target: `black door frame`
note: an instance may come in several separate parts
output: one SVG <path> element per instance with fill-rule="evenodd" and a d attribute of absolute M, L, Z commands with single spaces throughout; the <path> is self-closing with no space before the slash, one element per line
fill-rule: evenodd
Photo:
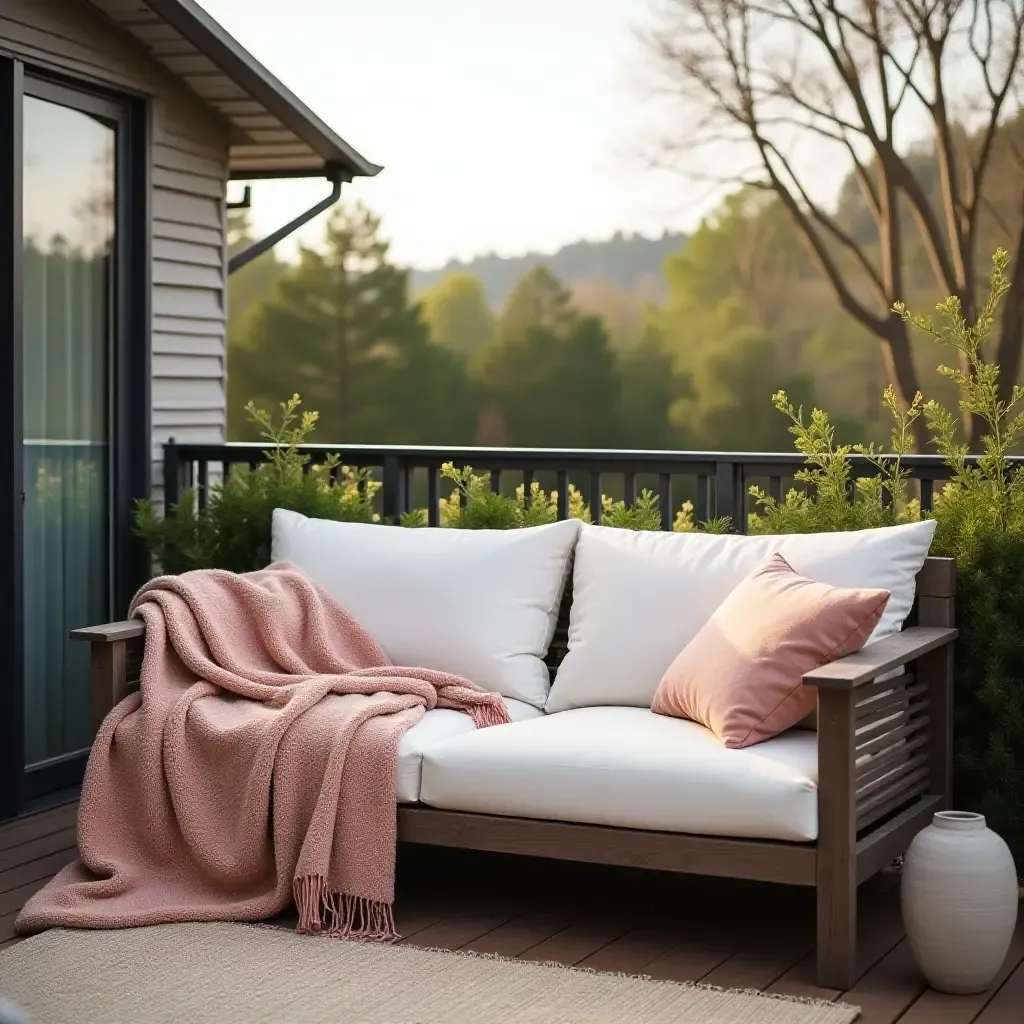
<path fill-rule="evenodd" d="M 123 615 L 132 594 L 148 576 L 148 555 L 131 527 L 135 500 L 150 493 L 151 260 L 150 255 L 150 109 L 144 98 L 111 92 L 30 66 L 13 57 L 0 55 L 0 407 L 7 412 L 0 417 L 0 588 L 0 650 L 4 653 L 0 676 L 0 819 L 19 813 L 32 801 L 80 783 L 87 754 L 72 754 L 28 771 L 24 766 L 24 668 L 22 570 L 23 466 L 22 347 L 22 141 L 24 96 L 29 95 L 101 117 L 116 126 L 115 185 L 114 302 L 112 314 L 111 389 L 111 560 L 113 612 Z"/>

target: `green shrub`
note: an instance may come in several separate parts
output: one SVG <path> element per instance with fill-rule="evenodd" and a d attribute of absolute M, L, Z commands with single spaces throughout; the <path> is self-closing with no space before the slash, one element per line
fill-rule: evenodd
<path fill-rule="evenodd" d="M 528 501 L 525 485 L 519 485 L 511 496 L 492 491 L 488 478 L 479 475 L 469 466 L 458 468 L 449 462 L 442 465 L 441 475 L 455 483 L 453 496 L 440 499 L 440 522 L 443 527 L 466 529 L 514 529 L 557 522 L 558 491 L 545 492 L 537 481 L 531 483 Z M 658 531 L 662 529 L 659 496 L 645 488 L 631 505 L 602 494 L 600 522 L 603 526 L 642 531 Z M 694 524 L 692 503 L 684 502 L 675 516 L 673 530 L 679 532 L 698 530 L 721 533 L 729 531 L 730 521 L 725 517 L 700 524 Z M 576 487 L 568 484 L 568 516 L 589 523 L 593 522 L 592 510 Z M 410 527 L 427 526 L 426 510 L 418 509 L 402 515 L 400 524 Z"/>
<path fill-rule="evenodd" d="M 212 486 L 206 506 L 199 510 L 194 489 L 186 489 L 169 516 L 161 516 L 149 500 L 138 502 L 135 514 L 136 529 L 165 573 L 178 573 L 197 568 L 222 568 L 241 573 L 265 567 L 270 560 L 271 521 L 274 508 L 284 508 L 314 517 L 339 521 L 374 522 L 373 497 L 380 484 L 340 466 L 336 456 L 320 465 L 308 465 L 310 459 L 297 451 L 297 446 L 307 441 L 318 419 L 315 412 L 298 413 L 300 399 L 295 396 L 281 405 L 280 423 L 250 402 L 246 411 L 270 445 L 265 454 L 265 461 L 252 468 L 234 466 L 225 481 Z"/>
<path fill-rule="evenodd" d="M 1024 875 L 1024 534 L 991 532 L 975 538 L 967 558 L 957 558 L 957 624 L 960 631 L 956 646 L 954 798 L 959 806 L 985 814 L 991 827 L 1001 834 L 1010 846 Z M 936 553 L 950 554 L 941 548 Z"/>
<path fill-rule="evenodd" d="M 1010 845 L 1019 864 L 1024 866 L 1024 476 L 1007 458 L 1024 436 L 1023 390 L 1015 386 L 1007 402 L 998 398 L 999 367 L 981 360 L 982 346 L 994 327 L 999 303 L 1008 290 L 1008 256 L 1002 249 L 994 255 L 990 294 L 974 325 L 967 323 L 955 296 L 937 305 L 937 319 L 912 315 L 902 303 L 893 307 L 908 323 L 958 352 L 967 370 L 940 365 L 940 372 L 955 382 L 959 395 L 959 416 L 934 400 L 923 404 L 919 395 L 908 409 L 902 409 L 890 389 L 883 399 L 895 419 L 892 460 L 882 461 L 872 448 L 837 446 L 827 414 L 815 409 L 807 426 L 781 393 L 775 396 L 776 407 L 791 418 L 797 449 L 805 455 L 806 465 L 798 478 L 808 489 L 794 489 L 779 503 L 754 487 L 750 489 L 760 509 L 749 517 L 751 533 L 817 532 L 866 528 L 920 519 L 920 504 L 908 498 L 907 477 L 898 459 L 910 449 L 909 425 L 923 414 L 936 447 L 951 470 L 951 479 L 936 496 L 931 516 L 937 521 L 931 554 L 957 559 L 957 622 L 955 712 L 955 801 L 959 806 L 983 813 Z M 961 414 L 981 425 L 981 455 L 974 466 L 967 463 L 968 446 L 958 438 Z M 876 462 L 880 476 L 851 487 L 848 456 L 857 450 Z"/>
<path fill-rule="evenodd" d="M 805 465 L 794 476 L 804 487 L 791 488 L 780 502 L 755 486 L 749 490 L 761 510 L 748 516 L 748 530 L 752 533 L 805 533 L 863 529 L 911 521 L 920 518 L 919 502 L 907 498 L 908 472 L 903 468 L 901 457 L 912 449 L 911 425 L 922 413 L 922 399 L 919 394 L 908 409 L 902 409 L 893 390 L 887 387 L 882 402 L 893 415 L 895 423 L 892 433 L 892 458 L 882 459 L 874 445 L 836 445 L 833 426 L 825 412 L 815 409 L 805 425 L 802 408 L 795 410 L 782 390 L 773 396 L 774 406 L 792 421 L 789 430 L 795 437 L 795 448 L 805 456 Z M 866 457 L 878 471 L 878 476 L 852 479 L 850 456 L 856 453 Z"/>

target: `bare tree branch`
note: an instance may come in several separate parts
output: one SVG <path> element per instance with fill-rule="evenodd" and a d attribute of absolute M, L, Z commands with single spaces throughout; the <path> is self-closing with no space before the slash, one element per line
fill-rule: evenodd
<path fill-rule="evenodd" d="M 1012 104 L 1024 61 L 1024 0 L 664 0 L 669 16 L 655 45 L 666 79 L 689 104 L 714 113 L 720 126 L 738 131 L 762 163 L 766 183 L 789 212 L 842 307 L 884 342 L 900 394 L 908 401 L 916 382 L 906 337 L 891 321 L 891 303 L 904 297 L 901 200 L 911 212 L 935 278 L 942 289 L 959 296 L 969 316 L 975 305 L 974 271 L 979 211 L 989 206 L 985 191 L 1003 121 Z M 878 247 L 867 245 L 827 206 L 793 153 L 796 139 L 813 139 L 818 148 L 832 146 L 847 160 L 877 230 Z M 939 176 L 939 208 L 898 135 L 916 114 L 930 126 Z M 849 274 L 851 265 L 869 290 L 870 300 Z"/>

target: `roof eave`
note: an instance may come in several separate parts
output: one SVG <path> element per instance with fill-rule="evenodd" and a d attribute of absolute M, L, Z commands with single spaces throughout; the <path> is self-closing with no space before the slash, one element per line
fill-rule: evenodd
<path fill-rule="evenodd" d="M 282 167 L 262 173 L 244 172 L 231 167 L 231 177 L 235 179 L 261 177 L 321 177 L 333 169 L 352 178 L 358 176 L 372 177 L 379 173 L 383 167 L 368 160 L 347 143 L 249 53 L 193 0 L 147 0 L 147 4 L 256 99 L 324 159 L 324 166 L 320 169 Z"/>

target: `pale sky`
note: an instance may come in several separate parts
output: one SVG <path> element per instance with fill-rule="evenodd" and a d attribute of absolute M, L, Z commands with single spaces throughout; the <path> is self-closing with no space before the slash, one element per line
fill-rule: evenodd
<path fill-rule="evenodd" d="M 385 168 L 376 178 L 346 186 L 380 215 L 397 261 L 426 268 L 492 251 L 511 256 L 530 250 L 550 251 L 575 240 L 607 238 L 617 230 L 657 235 L 664 229 L 692 230 L 712 205 L 706 191 L 674 173 L 652 170 L 643 155 L 658 129 L 644 68 L 644 52 L 634 32 L 651 17 L 647 0 L 216 0 L 200 0 L 216 19 L 358 151 Z M 328 186 L 322 180 L 256 183 L 252 216 L 257 231 L 269 232 L 317 200 Z M 310 240 L 320 231 L 316 221 L 301 237 Z"/>

